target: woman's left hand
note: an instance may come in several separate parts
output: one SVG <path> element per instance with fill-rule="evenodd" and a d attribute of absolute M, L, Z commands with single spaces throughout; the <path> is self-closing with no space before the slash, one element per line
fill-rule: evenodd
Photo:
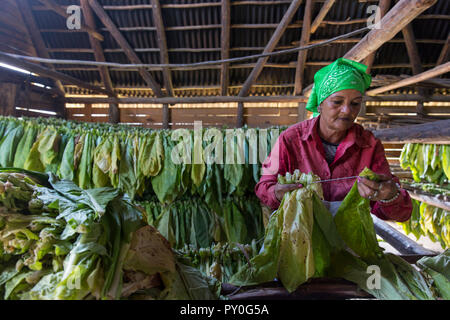
<path fill-rule="evenodd" d="M 387 200 L 391 199 L 395 196 L 398 191 L 398 188 L 395 182 L 392 178 L 386 175 L 380 175 L 380 181 L 376 182 L 362 177 L 358 177 L 358 190 L 361 196 L 368 199 L 372 201 Z"/>

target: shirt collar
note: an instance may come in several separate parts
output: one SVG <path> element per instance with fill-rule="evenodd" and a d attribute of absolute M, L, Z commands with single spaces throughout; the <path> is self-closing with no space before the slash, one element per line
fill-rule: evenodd
<path fill-rule="evenodd" d="M 364 129 L 359 125 L 355 123 L 348 131 L 346 136 L 341 142 L 341 144 L 344 143 L 344 145 L 350 146 L 356 144 L 361 148 L 369 147 L 370 144 L 362 133 Z M 320 117 L 320 114 L 319 116 L 307 121 L 307 125 L 303 129 L 300 134 L 300 139 L 306 141 L 310 137 L 317 141 L 321 141 L 317 131 L 318 122 Z"/>

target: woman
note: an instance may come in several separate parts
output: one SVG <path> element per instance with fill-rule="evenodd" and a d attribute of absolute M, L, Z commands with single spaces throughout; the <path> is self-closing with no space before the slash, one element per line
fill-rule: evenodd
<path fill-rule="evenodd" d="M 370 199 L 372 213 L 383 220 L 406 221 L 411 217 L 412 205 L 409 194 L 404 190 L 399 188 L 398 178 L 392 175 L 381 142 L 373 134 L 354 122 L 361 108 L 362 96 L 371 84 L 371 76 L 366 73 L 367 66 L 344 58 L 340 58 L 333 63 L 319 70 L 314 77 L 314 87 L 305 109 L 314 112 L 314 118 L 296 124 L 282 132 L 270 154 L 263 165 L 263 174 L 255 189 L 257 195 L 263 203 L 273 209 L 277 209 L 284 194 L 302 186 L 294 184 L 281 185 L 276 182 L 278 174 L 284 175 L 297 169 L 306 173 L 312 172 L 323 180 L 356 176 L 366 167 L 382 176 L 382 181 L 376 182 L 357 177 L 360 196 Z M 355 179 L 345 179 L 322 183 L 324 199 L 330 202 L 342 201 L 353 186 Z"/>

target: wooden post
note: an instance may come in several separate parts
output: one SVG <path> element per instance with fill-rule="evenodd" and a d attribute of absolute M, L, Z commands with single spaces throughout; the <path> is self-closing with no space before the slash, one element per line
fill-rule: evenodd
<path fill-rule="evenodd" d="M 163 126 L 162 124 L 163 129 L 169 129 L 170 127 L 170 112 L 169 105 L 167 104 L 163 104 Z"/>
<path fill-rule="evenodd" d="M 297 121 L 300 122 L 306 120 L 307 116 L 306 103 L 302 102 L 301 102 L 299 103 L 298 104 L 298 117 Z"/>
<path fill-rule="evenodd" d="M 359 62 L 375 51 L 387 41 L 391 39 L 417 16 L 430 7 L 438 0 L 401 0 L 380 20 L 380 28 L 371 30 L 360 42 L 344 55 L 344 58 L 350 59 Z"/>
<path fill-rule="evenodd" d="M 240 128 L 244 126 L 244 103 L 242 102 L 238 102 L 237 118 L 236 127 L 236 128 Z"/>
<path fill-rule="evenodd" d="M 221 9 L 222 17 L 221 40 L 221 59 L 224 60 L 229 58 L 230 42 L 230 33 L 231 15 L 231 11 L 230 0 L 222 0 L 222 5 Z M 221 95 L 225 97 L 228 93 L 229 73 L 229 63 L 223 63 L 221 66 L 221 74 L 220 79 Z"/>
<path fill-rule="evenodd" d="M 18 85 L 14 83 L 0 83 L 0 105 L 1 115 L 6 116 L 15 116 L 16 114 L 15 103 L 16 99 L 17 87 Z"/>

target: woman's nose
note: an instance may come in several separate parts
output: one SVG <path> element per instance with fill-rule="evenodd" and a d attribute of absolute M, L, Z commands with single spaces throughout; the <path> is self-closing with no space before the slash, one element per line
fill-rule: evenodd
<path fill-rule="evenodd" d="M 341 113 L 347 114 L 351 113 L 351 109 L 348 103 L 344 103 L 341 107 Z"/>

